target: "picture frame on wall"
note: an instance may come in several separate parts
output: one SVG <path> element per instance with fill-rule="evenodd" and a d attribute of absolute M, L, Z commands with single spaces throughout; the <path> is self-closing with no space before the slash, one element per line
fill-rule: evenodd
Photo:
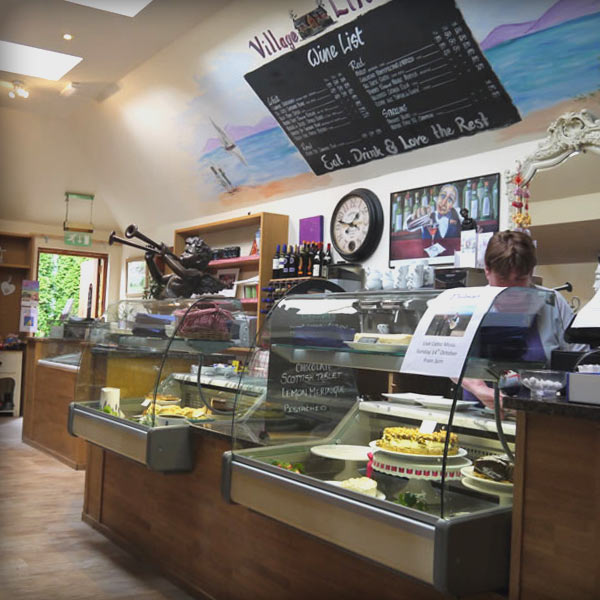
<path fill-rule="evenodd" d="M 427 259 L 431 263 L 451 263 L 454 259 L 454 252 L 460 250 L 461 230 L 463 220 L 462 209 L 466 208 L 469 212 L 468 216 L 476 221 L 478 233 L 498 231 L 499 223 L 500 173 L 494 173 L 394 192 L 390 196 L 390 219 L 389 258 L 390 266 L 417 259 Z"/>
<path fill-rule="evenodd" d="M 224 283 L 226 287 L 218 293 L 227 297 L 235 297 L 236 293 L 236 284 L 238 279 L 239 273 L 239 268 L 226 268 L 217 270 L 216 275 L 217 279 Z"/>
<path fill-rule="evenodd" d="M 130 298 L 140 298 L 142 297 L 147 286 L 147 267 L 145 259 L 142 257 L 134 257 L 126 259 L 126 296 Z"/>

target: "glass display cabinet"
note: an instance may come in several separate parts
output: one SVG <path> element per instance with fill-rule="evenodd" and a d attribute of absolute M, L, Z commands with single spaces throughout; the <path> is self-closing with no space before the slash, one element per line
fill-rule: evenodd
<path fill-rule="evenodd" d="M 75 401 L 70 405 L 68 430 L 71 434 L 144 464 L 156 471 L 183 471 L 192 469 L 190 426 L 200 426 L 217 421 L 224 421 L 230 425 L 235 394 L 239 383 L 239 368 L 234 360 L 248 334 L 247 318 L 239 301 L 229 298 L 207 296 L 195 299 L 149 300 L 123 300 L 109 307 L 103 320 L 96 323 L 83 347 L 75 391 Z"/>
<path fill-rule="evenodd" d="M 457 383 L 437 376 L 433 368 L 430 376 L 399 374 L 412 333 L 439 291 L 405 291 L 322 294 L 285 297 L 271 313 L 254 352 L 267 366 L 260 382 L 265 392 L 257 397 L 256 415 L 261 403 L 269 404 L 269 415 L 249 420 L 247 406 L 234 414 L 234 449 L 224 456 L 222 491 L 228 501 L 240 504 L 434 586 L 442 592 L 458 595 L 503 589 L 508 583 L 512 489 L 511 457 L 515 447 L 515 421 L 496 404 L 495 411 L 474 400 L 461 399 L 463 374 Z M 560 333 L 554 293 L 534 288 L 508 288 L 500 292 L 479 325 L 463 370 L 464 376 L 487 382 L 496 391 L 495 398 L 519 390 L 517 370 L 544 366 Z"/>

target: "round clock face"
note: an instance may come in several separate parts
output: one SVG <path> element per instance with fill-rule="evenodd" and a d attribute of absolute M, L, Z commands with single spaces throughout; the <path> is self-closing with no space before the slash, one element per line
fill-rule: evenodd
<path fill-rule="evenodd" d="M 333 212 L 330 231 L 332 242 L 338 253 L 346 260 L 361 260 L 366 258 L 374 252 L 380 240 L 383 229 L 383 213 L 380 202 L 375 194 L 365 189 L 357 189 L 344 196 L 338 203 Z"/>

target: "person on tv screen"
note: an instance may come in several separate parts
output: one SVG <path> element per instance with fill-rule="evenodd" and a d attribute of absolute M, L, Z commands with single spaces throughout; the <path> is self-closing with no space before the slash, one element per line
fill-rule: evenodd
<path fill-rule="evenodd" d="M 440 239 L 449 238 L 460 237 L 461 227 L 461 222 L 455 206 L 457 205 L 458 197 L 458 188 L 453 184 L 446 184 L 442 186 L 436 199 L 435 210 L 430 212 L 430 222 L 428 226 L 423 227 L 422 234 L 422 238 L 431 239 L 433 244 Z"/>

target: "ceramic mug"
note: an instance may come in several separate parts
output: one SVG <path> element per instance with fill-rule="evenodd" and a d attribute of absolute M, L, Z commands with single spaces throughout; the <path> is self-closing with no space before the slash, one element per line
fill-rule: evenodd
<path fill-rule="evenodd" d="M 407 289 L 417 289 L 423 287 L 424 265 L 420 263 L 411 263 L 408 268 L 407 279 Z"/>

